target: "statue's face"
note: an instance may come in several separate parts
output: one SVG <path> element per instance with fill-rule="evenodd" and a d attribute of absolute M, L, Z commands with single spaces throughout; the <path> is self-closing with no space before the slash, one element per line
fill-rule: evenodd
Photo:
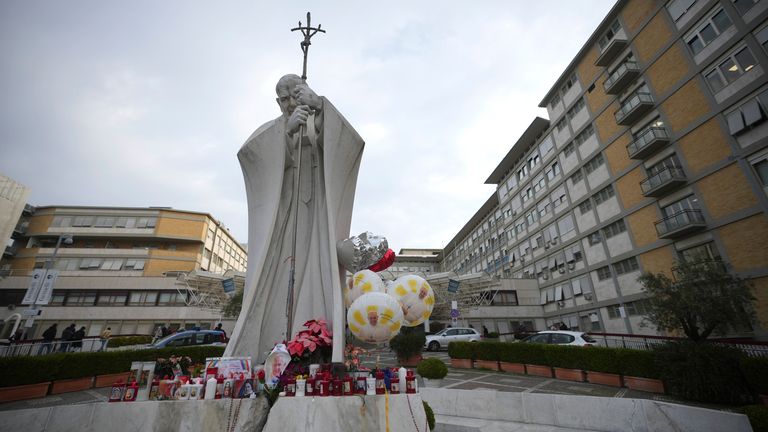
<path fill-rule="evenodd" d="M 295 87 L 291 88 L 292 89 L 280 88 L 277 92 L 277 101 L 283 114 L 286 115 L 290 115 L 296 107 L 297 103 L 294 97 L 296 91 Z"/>

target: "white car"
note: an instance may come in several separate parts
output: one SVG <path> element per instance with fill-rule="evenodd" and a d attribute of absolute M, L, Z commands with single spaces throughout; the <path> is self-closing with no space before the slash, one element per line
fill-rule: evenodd
<path fill-rule="evenodd" d="M 594 346 L 596 342 L 589 334 L 582 332 L 558 330 L 556 331 L 542 331 L 521 340 L 520 342 L 529 343 L 538 343 L 564 345 L 585 346 Z"/>
<path fill-rule="evenodd" d="M 450 328 L 450 327 L 439 331 L 432 335 L 427 335 L 424 348 L 430 351 L 435 351 L 447 347 L 450 342 L 457 341 L 463 341 L 476 342 L 482 339 L 482 335 L 472 328 Z"/>

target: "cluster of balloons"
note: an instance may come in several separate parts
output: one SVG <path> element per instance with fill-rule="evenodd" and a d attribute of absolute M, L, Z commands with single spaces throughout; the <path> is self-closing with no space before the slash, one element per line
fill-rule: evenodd
<path fill-rule="evenodd" d="M 348 281 L 345 291 L 345 303 L 347 307 L 347 323 L 353 335 L 363 341 L 371 343 L 385 343 L 397 335 L 402 326 L 413 327 L 422 323 L 431 315 L 435 302 L 434 292 L 426 280 L 416 275 L 406 275 L 385 283 L 377 273 L 367 268 L 356 272 Z"/>

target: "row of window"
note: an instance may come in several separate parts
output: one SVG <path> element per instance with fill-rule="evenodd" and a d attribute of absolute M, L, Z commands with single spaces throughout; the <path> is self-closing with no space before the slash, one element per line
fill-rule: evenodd
<path fill-rule="evenodd" d="M 592 292 L 592 286 L 588 275 L 584 275 L 565 282 L 561 284 L 542 290 L 540 294 L 541 296 L 541 304 L 545 305 L 552 302 L 561 301 L 572 298 L 576 296 Z"/>
<path fill-rule="evenodd" d="M 60 258 L 55 261 L 54 268 L 64 271 L 93 270 L 106 270 L 110 271 L 127 270 L 143 270 L 145 266 L 145 260 L 141 259 L 107 258 Z M 45 260 L 36 262 L 34 268 L 44 268 Z"/>
<path fill-rule="evenodd" d="M 157 220 L 155 217 L 120 217 L 98 216 L 55 216 L 51 224 L 54 227 L 87 227 L 110 228 L 125 228 L 129 229 L 138 228 L 155 228 Z"/>
<path fill-rule="evenodd" d="M 639 270 L 639 265 L 636 257 L 631 257 L 613 264 L 612 267 L 617 276 Z M 612 278 L 611 266 L 604 266 L 596 270 L 596 275 L 600 281 Z"/>

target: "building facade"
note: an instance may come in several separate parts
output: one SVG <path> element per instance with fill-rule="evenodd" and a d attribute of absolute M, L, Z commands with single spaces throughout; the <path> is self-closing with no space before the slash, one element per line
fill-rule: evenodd
<path fill-rule="evenodd" d="M 4 239 L 3 246 L 3 255 L 12 255 L 13 251 L 12 244 L 5 244 L 10 241 L 12 234 L 16 229 L 22 213 L 30 211 L 27 205 L 26 205 L 30 190 L 25 186 L 0 173 L 0 239 Z"/>
<path fill-rule="evenodd" d="M 108 326 L 114 334 L 151 334 L 160 324 L 172 328 L 210 327 L 224 318 L 225 328 L 231 327 L 236 317 L 221 317 L 221 305 L 227 298 L 225 287 L 232 289 L 242 288 L 248 254 L 223 225 L 209 214 L 163 208 L 81 207 L 51 206 L 36 208 L 21 218 L 14 233 L 13 255 L 4 257 L 1 264 L 5 277 L 0 280 L 0 316 L 5 322 L 0 338 L 7 337 L 20 318 L 23 299 L 34 269 L 52 268 L 59 271 L 50 304 L 44 306 L 29 334 L 31 338 L 37 337 L 54 322 L 59 324 L 59 331 L 71 323 L 86 327 L 88 336 L 95 336 Z"/>
<path fill-rule="evenodd" d="M 757 322 L 729 330 L 729 335 L 766 339 L 768 324 L 768 20 L 768 3 L 764 0 L 619 0 L 541 101 L 551 120 L 536 117 L 485 182 L 497 186 L 497 190 L 443 251 L 442 270 L 460 274 L 483 273 L 500 278 L 536 280 L 542 319 L 536 329 L 562 322 L 574 329 L 614 333 L 657 334 L 655 328 L 642 325 L 645 295 L 636 279 L 643 271 L 668 273 L 679 257 L 721 258 L 739 275 L 751 280 L 757 300 Z M 487 320 L 488 329 L 497 329 L 513 318 Z"/>

